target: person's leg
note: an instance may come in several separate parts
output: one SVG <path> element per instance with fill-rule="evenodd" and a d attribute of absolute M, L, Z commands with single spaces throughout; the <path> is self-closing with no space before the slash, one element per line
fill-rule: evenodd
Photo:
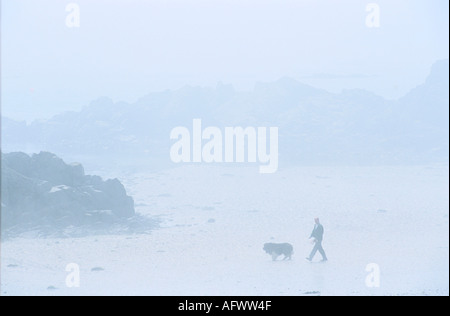
<path fill-rule="evenodd" d="M 309 259 L 311 262 L 317 252 L 319 248 L 319 244 L 320 243 L 316 242 L 314 247 L 308 259 Z"/>
<path fill-rule="evenodd" d="M 324 261 L 327 261 L 328 260 L 325 252 L 322 246 L 322 243 L 317 243 L 318 245 L 318 250 L 320 254 L 321 254 Z"/>

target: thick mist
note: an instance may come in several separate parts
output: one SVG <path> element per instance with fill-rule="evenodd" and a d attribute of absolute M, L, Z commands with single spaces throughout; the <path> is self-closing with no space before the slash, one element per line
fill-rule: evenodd
<path fill-rule="evenodd" d="M 448 4 L 441 1 L 300 1 L 282 0 L 244 1 L 76 0 L 70 3 L 54 0 L 17 0 L 1 2 L 1 214 L 0 295 L 33 295 L 326 296 L 343 295 L 444 296 L 449 294 L 449 87 Z"/>

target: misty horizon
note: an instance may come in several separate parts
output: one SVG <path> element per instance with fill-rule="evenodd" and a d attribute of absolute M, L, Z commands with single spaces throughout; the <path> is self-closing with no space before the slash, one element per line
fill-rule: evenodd
<path fill-rule="evenodd" d="M 202 1 L 161 0 L 130 2 L 100 0 L 96 1 L 78 0 L 80 15 L 78 27 L 67 27 L 66 3 L 56 0 L 17 0 L 2 2 L 2 113 L 7 117 L 20 120 L 43 119 L 65 111 L 79 110 L 100 96 L 106 96 L 116 101 L 135 102 L 146 94 L 159 91 L 180 89 L 187 84 L 194 86 L 213 87 L 220 81 L 231 84 L 239 91 L 250 91 L 256 82 L 272 82 L 286 76 L 309 85 L 335 93 L 347 89 L 365 89 L 390 100 L 397 99 L 424 81 L 433 63 L 449 56 L 447 2 L 412 0 L 391 1 L 385 0 L 376 1 L 381 10 L 380 27 L 372 28 L 366 26 L 367 3 L 358 0 L 332 1 L 275 1 L 271 0 L 255 1 L 216 0 L 213 4 Z"/>
<path fill-rule="evenodd" d="M 13 115 L 9 116 L 2 113 L 0 116 L 18 122 L 26 122 L 28 125 L 34 121 L 45 121 L 64 113 L 69 112 L 78 112 L 88 107 L 95 101 L 106 98 L 110 100 L 114 103 L 127 103 L 131 105 L 148 96 L 153 94 L 157 94 L 167 92 L 175 92 L 191 88 L 210 89 L 214 90 L 222 86 L 231 87 L 235 92 L 240 93 L 252 92 L 261 84 L 269 84 L 279 82 L 285 79 L 289 80 L 293 80 L 301 85 L 306 86 L 332 94 L 341 94 L 347 91 L 358 90 L 367 92 L 384 99 L 387 101 L 397 101 L 425 82 L 430 73 L 430 70 L 424 78 L 423 81 L 412 87 L 403 94 L 394 98 L 389 98 L 368 89 L 363 89 L 355 87 L 351 88 L 352 87 L 343 88 L 339 91 L 328 90 L 328 89 L 306 83 L 301 80 L 287 76 L 283 76 L 273 81 L 255 81 L 252 88 L 246 89 L 245 88 L 239 89 L 235 87 L 232 83 L 222 81 L 218 81 L 215 85 L 195 85 L 187 83 L 176 89 L 163 89 L 155 91 L 151 91 L 142 95 L 131 101 L 119 99 L 115 99 L 107 95 L 100 95 L 86 103 L 72 109 L 69 109 L 58 111 L 56 109 L 54 113 L 49 113 L 45 116 L 27 117 L 18 118 Z M 327 74 L 323 73 L 317 74 L 304 77 L 317 78 L 323 78 L 338 79 L 347 77 L 362 78 L 367 77 L 361 74 L 345 75 Z M 441 59 L 435 61 L 430 67 L 441 62 L 448 63 L 450 59 Z"/>

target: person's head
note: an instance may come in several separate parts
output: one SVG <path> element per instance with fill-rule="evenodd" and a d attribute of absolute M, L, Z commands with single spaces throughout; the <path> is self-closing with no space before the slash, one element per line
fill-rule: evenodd
<path fill-rule="evenodd" d="M 319 218 L 316 218 L 314 219 L 316 224 L 320 224 L 320 222 Z"/>

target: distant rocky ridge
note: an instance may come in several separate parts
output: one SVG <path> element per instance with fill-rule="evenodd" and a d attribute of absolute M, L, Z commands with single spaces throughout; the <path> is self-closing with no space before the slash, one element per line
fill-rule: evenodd
<path fill-rule="evenodd" d="M 396 164 L 448 162 L 449 138 L 449 60 L 443 60 L 434 64 L 426 81 L 398 100 L 388 100 L 364 90 L 346 90 L 340 93 L 332 93 L 306 85 L 286 77 L 272 83 L 258 83 L 252 91 L 237 91 L 230 85 L 218 84 L 216 88 L 186 87 L 178 90 L 152 93 L 131 104 L 113 101 L 107 98 L 98 99 L 78 112 L 66 112 L 47 120 L 33 122 L 29 124 L 2 118 L 2 152 L 21 151 L 25 152 L 50 151 L 69 159 L 82 160 L 89 164 L 98 161 L 93 168 L 107 163 L 123 168 L 125 164 L 134 168 L 142 166 L 155 166 L 161 162 L 170 164 L 169 151 L 172 143 L 169 137 L 171 129 L 178 126 L 191 127 L 193 118 L 200 118 L 205 126 L 274 126 L 279 127 L 280 166 L 287 164 L 351 164 L 358 163 L 381 164 Z"/>
<path fill-rule="evenodd" d="M 98 224 L 103 225 L 113 224 L 118 221 L 132 218 L 135 214 L 133 197 L 128 196 L 123 185 L 116 179 L 103 181 L 99 176 L 85 175 L 83 166 L 79 164 L 67 164 L 55 155 L 47 152 L 43 152 L 30 156 L 20 152 L 2 154 L 2 170 L 1 200 L 2 228 L 7 230 L 14 227 L 43 227 L 63 229 L 70 226 L 75 227 Z"/>

